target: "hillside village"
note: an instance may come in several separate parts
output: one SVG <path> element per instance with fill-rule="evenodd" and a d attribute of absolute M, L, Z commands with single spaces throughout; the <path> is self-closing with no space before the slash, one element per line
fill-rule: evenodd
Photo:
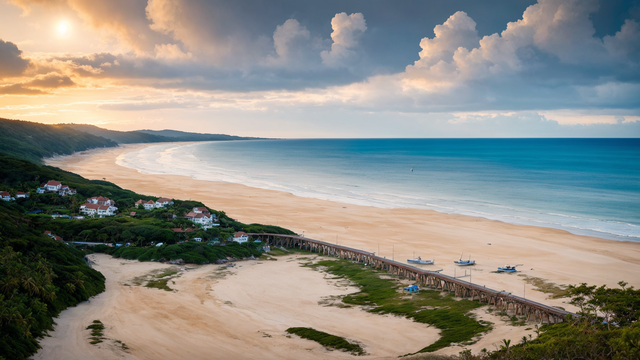
<path fill-rule="evenodd" d="M 158 240 L 151 243 L 179 243 L 187 241 L 206 242 L 212 245 L 226 242 L 247 243 L 250 239 L 246 232 L 231 228 L 215 229 L 221 226 L 220 219 L 216 213 L 204 206 L 185 207 L 185 202 L 165 197 L 141 199 L 129 204 L 126 200 L 117 205 L 115 200 L 102 195 L 83 198 L 77 190 L 59 181 L 50 180 L 27 192 L 0 191 L 0 197 L 3 201 L 26 205 L 29 209 L 25 214 L 42 219 L 47 218 L 56 222 L 100 220 L 104 222 L 111 218 L 118 219 L 127 218 L 160 220 L 159 228 L 168 228 L 174 237 L 165 234 Z M 70 241 L 76 241 L 80 238 L 85 241 L 104 242 L 116 240 L 114 244 L 118 246 L 128 246 L 137 243 L 142 246 L 146 243 L 147 237 L 141 236 L 129 236 L 125 230 L 115 238 L 99 231 L 86 229 L 72 235 Z M 45 234 L 55 240 L 63 241 L 63 237 L 48 229 Z M 114 225 L 104 227 L 105 231 Z"/>

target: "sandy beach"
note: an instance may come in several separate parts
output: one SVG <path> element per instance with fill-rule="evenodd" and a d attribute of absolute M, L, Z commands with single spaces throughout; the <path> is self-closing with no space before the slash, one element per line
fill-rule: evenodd
<path fill-rule="evenodd" d="M 146 145 L 130 145 L 117 148 L 96 150 L 48 160 L 47 164 L 76 173 L 90 179 L 103 179 L 139 193 L 183 199 L 197 200 L 242 222 L 272 224 L 288 228 L 307 237 L 358 248 L 402 261 L 419 255 L 424 259 L 435 259 L 435 265 L 423 268 L 458 276 L 465 275 L 465 270 L 452 264 L 463 252 L 477 261 L 477 265 L 467 271 L 467 280 L 572 311 L 565 299 L 552 299 L 524 281 L 526 277 L 543 279 L 557 285 L 582 283 L 615 286 L 620 279 L 640 287 L 640 244 L 607 240 L 570 234 L 562 230 L 509 224 L 480 218 L 446 214 L 420 209 L 382 209 L 293 196 L 287 193 L 248 187 L 243 185 L 197 180 L 185 176 L 144 174 L 115 164 L 119 155 Z M 125 342 L 132 350 L 121 354 L 122 358 L 208 358 L 215 352 L 222 358 L 238 358 L 238 349 L 246 349 L 246 358 L 325 358 L 330 354 L 310 341 L 285 338 L 281 333 L 290 326 L 310 326 L 365 343 L 372 358 L 391 357 L 417 350 L 437 338 L 437 331 L 402 319 L 374 316 L 358 309 L 339 309 L 317 305 L 321 297 L 354 291 L 329 284 L 322 274 L 301 267 L 294 261 L 279 261 L 268 264 L 242 265 L 237 274 L 220 279 L 205 280 L 213 270 L 205 266 L 184 272 L 176 281 L 176 293 L 165 293 L 158 290 L 122 285 L 132 278 L 166 265 L 97 257 L 97 267 L 108 278 L 107 291 L 92 302 L 63 312 L 52 338 L 45 338 L 38 359 L 75 358 L 58 340 L 69 336 L 79 351 L 97 351 L 84 338 L 76 335 L 95 318 L 106 319 L 108 337 Z M 506 338 L 520 339 L 522 330 L 497 325 L 495 330 L 470 348 L 476 351 Z M 504 264 L 522 264 L 519 274 L 500 274 L 493 271 Z M 346 357 L 350 355 L 333 351 L 331 357 Z M 461 348 L 449 348 L 442 352 L 457 353 Z M 110 358 L 106 353 L 95 358 Z"/>

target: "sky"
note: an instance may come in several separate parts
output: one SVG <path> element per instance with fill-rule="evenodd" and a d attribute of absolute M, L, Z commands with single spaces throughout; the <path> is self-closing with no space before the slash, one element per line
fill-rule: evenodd
<path fill-rule="evenodd" d="M 321 1 L 279 0 L 0 0 L 0 117 L 47 123 L 87 123 L 114 130 L 163 129 L 281 138 L 440 137 L 640 137 L 640 0 L 500 0 L 325 0 Z"/>

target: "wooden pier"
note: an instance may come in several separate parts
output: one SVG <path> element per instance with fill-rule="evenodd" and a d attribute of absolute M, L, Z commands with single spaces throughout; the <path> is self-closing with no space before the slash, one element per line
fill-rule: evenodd
<path fill-rule="evenodd" d="M 335 244 L 293 235 L 252 233 L 247 234 L 272 246 L 279 246 L 287 248 L 297 248 L 327 256 L 330 256 L 362 263 L 372 268 L 390 273 L 406 279 L 413 280 L 419 285 L 452 293 L 457 297 L 483 302 L 512 315 L 525 316 L 528 321 L 554 323 L 563 322 L 570 313 L 558 308 L 549 306 L 501 291 L 491 289 L 436 272 L 421 269 L 402 263 L 377 256 L 372 253 Z"/>

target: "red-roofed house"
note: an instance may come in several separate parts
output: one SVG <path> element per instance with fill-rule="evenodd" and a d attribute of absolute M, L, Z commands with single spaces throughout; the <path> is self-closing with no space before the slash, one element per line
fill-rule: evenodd
<path fill-rule="evenodd" d="M 61 182 L 52 180 L 50 180 L 43 186 L 45 187 L 47 191 L 56 192 L 60 190 L 62 186 Z"/>
<path fill-rule="evenodd" d="M 59 192 L 59 195 L 63 196 L 76 194 L 77 192 L 75 189 L 71 188 L 67 185 L 61 185 L 61 187 L 58 192 Z"/>
<path fill-rule="evenodd" d="M 205 207 L 194 207 L 193 210 L 194 213 L 203 213 L 208 214 L 210 213 L 208 209 Z"/>
<path fill-rule="evenodd" d="M 191 212 L 186 215 L 187 220 L 203 225 L 209 225 L 213 223 L 213 216 L 208 214 Z"/>
<path fill-rule="evenodd" d="M 234 235 L 233 240 L 234 242 L 243 243 L 248 241 L 249 237 L 245 232 L 236 232 Z"/>
<path fill-rule="evenodd" d="M 4 192 L 0 192 L 0 198 L 5 201 L 11 201 L 11 194 L 9 192 L 3 191 Z"/>
<path fill-rule="evenodd" d="M 113 216 L 117 210 L 116 206 L 102 205 L 94 204 L 90 203 L 86 203 L 80 206 L 80 212 L 90 216 L 94 216 L 97 215 L 101 217 L 104 216 Z"/>
<path fill-rule="evenodd" d="M 63 241 L 63 238 L 59 236 L 55 236 L 54 239 L 57 241 Z"/>
<path fill-rule="evenodd" d="M 147 210 L 151 210 L 155 208 L 155 202 L 152 200 L 148 200 L 150 201 L 145 202 L 142 204 L 146 211 Z"/>
<path fill-rule="evenodd" d="M 159 208 L 161 207 L 166 208 L 166 206 L 173 204 L 173 200 L 169 198 L 166 198 L 162 197 L 158 199 L 155 204 L 156 207 Z"/>

